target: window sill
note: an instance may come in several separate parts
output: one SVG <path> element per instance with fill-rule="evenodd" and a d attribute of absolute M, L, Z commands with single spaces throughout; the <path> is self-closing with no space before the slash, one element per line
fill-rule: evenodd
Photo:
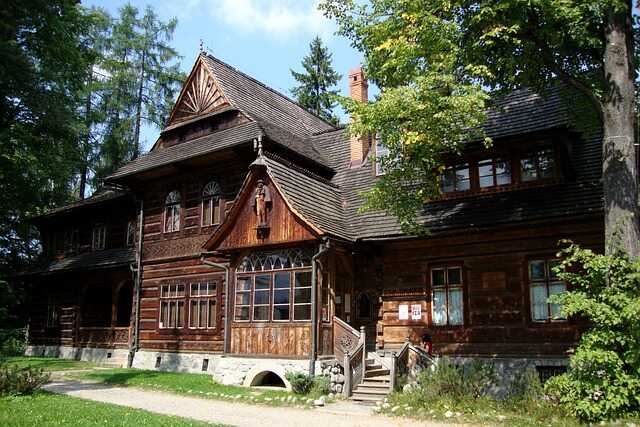
<path fill-rule="evenodd" d="M 559 178 L 549 178 L 551 179 L 535 180 L 536 181 L 521 182 L 491 187 L 443 193 L 438 197 L 434 198 L 429 202 L 441 201 L 476 196 L 488 195 L 540 187 L 544 187 L 559 184 L 563 181 Z"/>

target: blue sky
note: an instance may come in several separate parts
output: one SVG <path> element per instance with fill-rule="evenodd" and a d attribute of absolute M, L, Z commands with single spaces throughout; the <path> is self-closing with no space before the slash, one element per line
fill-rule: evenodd
<path fill-rule="evenodd" d="M 300 71 L 302 58 L 308 51 L 309 42 L 316 34 L 321 36 L 333 55 L 334 69 L 344 76 L 338 87 L 344 95 L 348 95 L 348 83 L 346 77 L 349 69 L 358 66 L 362 59 L 361 54 L 351 47 L 347 40 L 334 34 L 336 27 L 335 23 L 325 18 L 317 9 L 318 0 L 158 0 L 152 1 L 126 0 L 83 0 L 82 5 L 103 7 L 114 16 L 125 3 L 130 3 L 142 10 L 150 4 L 163 21 L 175 17 L 179 20 L 172 43 L 182 57 L 181 66 L 186 73 L 190 70 L 199 50 L 199 42 L 201 38 L 209 52 L 270 86 L 288 95 L 295 83 L 290 73 L 290 68 Z M 148 128 L 143 131 L 143 146 L 148 150 L 157 137 L 159 130 Z"/>

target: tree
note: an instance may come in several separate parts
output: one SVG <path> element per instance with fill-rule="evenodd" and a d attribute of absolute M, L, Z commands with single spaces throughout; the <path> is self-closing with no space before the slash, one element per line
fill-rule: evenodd
<path fill-rule="evenodd" d="M 0 8 L 0 50 L 2 58 L 0 62 L 0 189 L 0 273 L 14 271 L 37 254 L 38 246 L 35 231 L 26 219 L 51 207 L 67 203 L 71 196 L 71 177 L 77 168 L 79 132 L 80 124 L 76 114 L 81 101 L 82 84 L 90 58 L 82 39 L 92 22 L 75 0 L 34 0 L 27 2 L 3 2 Z"/>
<path fill-rule="evenodd" d="M 100 150 L 100 162 L 96 166 L 95 186 L 99 186 L 102 179 L 127 161 L 136 158 L 140 153 L 140 132 L 143 125 L 148 124 L 161 128 L 169 114 L 170 108 L 184 78 L 184 74 L 179 71 L 179 55 L 169 44 L 178 21 L 173 19 L 166 23 L 160 21 L 154 11 L 149 6 L 140 18 L 138 9 L 126 4 L 119 12 L 119 16 L 112 29 L 112 38 L 104 63 L 104 68 L 108 77 L 108 81 L 102 107 L 106 117 L 105 130 Z"/>
<path fill-rule="evenodd" d="M 617 231 L 628 254 L 638 255 L 638 199 L 636 161 L 633 130 L 635 105 L 631 0 L 508 0 L 497 2 L 489 0 L 408 0 L 404 1 L 372 0 L 366 4 L 354 1 L 324 0 L 321 6 L 328 15 L 337 19 L 340 33 L 348 37 L 355 47 L 363 51 L 368 75 L 383 89 L 378 101 L 365 106 L 346 102 L 347 110 L 357 117 L 352 132 L 384 132 L 382 141 L 391 150 L 387 161 L 396 171 L 385 176 L 368 195 L 367 208 L 384 209 L 398 216 L 403 227 L 408 228 L 417 224 L 416 215 L 425 200 L 437 195 L 436 174 L 425 172 L 416 177 L 416 168 L 441 166 L 442 154 L 447 151 L 459 151 L 460 138 L 470 140 L 451 119 L 454 115 L 465 127 L 482 119 L 468 106 L 481 107 L 490 99 L 518 87 L 529 87 L 541 92 L 559 81 L 580 94 L 579 102 L 592 108 L 603 128 L 603 186 L 605 198 L 605 235 L 609 253 Z M 425 126 L 416 125 L 413 114 L 428 122 Z M 421 113 L 425 110 L 442 117 L 426 117 Z M 444 110 L 432 109 L 444 101 Z M 402 193 L 402 197 L 393 197 L 391 192 Z M 409 114 L 403 113 L 403 105 L 409 108 Z M 384 131 L 384 126 L 391 126 L 392 130 Z M 399 99 L 401 93 L 408 99 Z"/>
<path fill-rule="evenodd" d="M 332 89 L 342 77 L 332 67 L 332 55 L 323 44 L 321 38 L 317 36 L 311 42 L 309 46 L 310 50 L 309 54 L 303 58 L 302 65 L 304 69 L 303 74 L 290 70 L 291 74 L 299 84 L 299 85 L 291 90 L 300 105 L 312 113 L 324 119 L 333 123 L 337 123 L 338 119 L 333 113 L 333 109 L 336 104 L 335 99 L 338 93 L 337 89 Z"/>

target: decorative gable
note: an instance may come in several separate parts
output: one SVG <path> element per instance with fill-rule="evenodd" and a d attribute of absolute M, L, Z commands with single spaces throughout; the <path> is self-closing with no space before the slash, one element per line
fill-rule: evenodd
<path fill-rule="evenodd" d="M 252 247 L 315 240 L 321 233 L 316 228 L 304 221 L 302 217 L 289 205 L 279 189 L 268 174 L 257 174 L 251 173 L 245 182 L 236 202 L 222 225 L 216 231 L 205 245 L 208 250 L 231 250 Z"/>
<path fill-rule="evenodd" d="M 230 105 L 228 100 L 220 89 L 212 73 L 199 56 L 189 77 L 183 87 L 176 103 L 168 120 L 167 127 L 175 124 L 193 119 L 210 113 L 222 107 Z"/>

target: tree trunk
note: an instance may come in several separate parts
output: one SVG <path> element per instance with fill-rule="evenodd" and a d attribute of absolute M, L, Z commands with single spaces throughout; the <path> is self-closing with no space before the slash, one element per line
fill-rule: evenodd
<path fill-rule="evenodd" d="M 619 10 L 609 9 L 606 18 L 604 59 L 605 90 L 603 98 L 603 126 L 604 130 L 603 151 L 603 176 L 605 211 L 605 250 L 608 255 L 621 248 L 633 257 L 638 255 L 640 233 L 638 223 L 638 194 L 636 153 L 634 145 L 634 115 L 635 99 L 633 53 L 633 41 L 631 33 L 631 0 L 627 10 Z"/>
<path fill-rule="evenodd" d="M 91 90 L 93 78 L 93 68 L 89 72 L 87 86 L 90 90 L 86 100 L 85 109 L 85 119 L 86 133 L 84 136 L 83 156 L 80 174 L 79 193 L 79 199 L 82 200 L 85 198 L 85 194 L 88 170 L 88 159 L 90 151 L 91 125 L 92 121 L 90 117 L 92 108 L 91 102 L 92 100 L 92 92 Z"/>
<path fill-rule="evenodd" d="M 143 93 L 145 72 L 146 50 L 143 50 L 141 61 L 141 68 L 140 73 L 138 90 L 136 102 L 136 118 L 134 136 L 134 148 L 133 159 L 137 158 L 140 153 L 139 138 L 140 140 L 141 114 L 143 99 L 142 98 Z"/>

